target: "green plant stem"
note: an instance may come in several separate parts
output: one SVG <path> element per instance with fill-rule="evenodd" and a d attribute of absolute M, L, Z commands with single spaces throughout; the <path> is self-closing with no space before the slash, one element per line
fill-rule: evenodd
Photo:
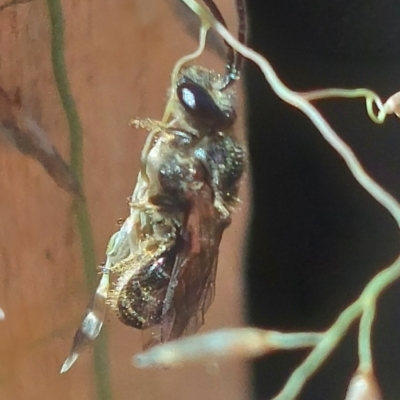
<path fill-rule="evenodd" d="M 335 98 L 365 98 L 366 102 L 366 107 L 367 113 L 373 122 L 378 124 L 382 124 L 386 117 L 386 112 L 384 109 L 382 101 L 376 93 L 370 90 L 362 88 L 355 89 L 351 89 L 329 88 L 331 89 L 314 90 L 316 91 L 297 93 L 305 99 L 309 101 L 315 100 Z M 378 113 L 375 113 L 374 108 L 374 103 L 378 109 Z"/>
<path fill-rule="evenodd" d="M 49 14 L 51 27 L 51 48 L 53 72 L 62 105 L 68 122 L 70 141 L 70 167 L 81 185 L 84 189 L 83 150 L 83 130 L 75 102 L 70 89 L 64 54 L 64 21 L 62 8 L 60 0 L 47 0 Z M 92 292 L 97 277 L 96 268 L 96 259 L 94 249 L 94 244 L 90 221 L 90 217 L 84 199 L 75 197 L 73 209 L 75 214 L 78 232 L 79 232 L 83 262 L 87 288 Z M 108 400 L 112 399 L 111 388 L 109 380 L 107 338 L 104 327 L 102 335 L 99 339 L 94 351 L 93 360 L 96 383 L 97 397 L 100 400 Z"/>
<path fill-rule="evenodd" d="M 371 373 L 373 369 L 373 359 L 371 341 L 372 329 L 376 308 L 376 299 L 370 299 L 372 300 L 365 303 L 363 312 L 361 316 L 359 330 L 358 348 L 359 358 L 359 371 L 365 374 Z"/>
<path fill-rule="evenodd" d="M 315 347 L 299 367 L 296 368 L 282 390 L 273 400 L 286 400 L 295 398 L 308 380 L 322 364 L 340 341 L 351 325 L 363 311 L 365 306 L 375 304 L 379 296 L 386 288 L 400 277 L 400 256 L 394 263 L 379 273 L 369 282 L 359 298 L 352 304 L 348 308 L 343 311 L 333 325 L 328 329 L 324 335 L 324 339 Z M 369 354 L 370 350 L 370 329 L 372 324 L 373 314 L 367 317 L 367 322 L 360 325 L 360 336 L 364 338 L 360 344 L 362 354 L 361 359 L 360 368 L 365 368 L 368 373 L 368 368 L 372 363 L 372 356 Z M 363 345 L 368 347 L 363 349 Z"/>

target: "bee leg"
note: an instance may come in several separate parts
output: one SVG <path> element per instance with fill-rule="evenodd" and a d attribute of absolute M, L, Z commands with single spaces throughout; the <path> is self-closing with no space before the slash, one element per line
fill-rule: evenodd
<path fill-rule="evenodd" d="M 85 316 L 80 326 L 76 332 L 73 341 L 72 347 L 69 355 L 61 367 L 60 373 L 65 373 L 70 369 L 84 349 L 92 342 L 96 339 L 100 332 L 104 321 L 107 307 L 107 299 L 108 297 L 110 284 L 109 269 L 105 267 L 99 284 L 93 297 L 87 308 Z"/>
<path fill-rule="evenodd" d="M 209 180 L 214 194 L 214 201 L 213 201 L 215 209 L 219 212 L 222 219 L 227 220 L 230 218 L 230 212 L 226 206 L 223 197 L 220 186 L 220 177 L 218 171 L 214 164 L 209 158 L 209 148 L 198 148 L 195 152 L 196 159 L 200 161 L 206 170 L 209 176 Z"/>
<path fill-rule="evenodd" d="M 206 137 L 199 142 L 194 152 L 194 157 L 202 163 L 208 173 L 210 181 L 214 194 L 214 206 L 219 212 L 223 219 L 229 219 L 231 206 L 237 201 L 238 183 L 243 173 L 245 162 L 245 152 L 238 142 L 234 138 L 227 136 L 221 136 L 217 137 Z"/>
<path fill-rule="evenodd" d="M 212 188 L 214 191 L 214 206 L 218 212 L 219 212 L 222 219 L 225 220 L 229 220 L 230 218 L 230 212 L 226 206 L 225 207 L 224 202 L 220 192 L 219 191 L 217 186 L 213 184 L 212 183 Z"/>

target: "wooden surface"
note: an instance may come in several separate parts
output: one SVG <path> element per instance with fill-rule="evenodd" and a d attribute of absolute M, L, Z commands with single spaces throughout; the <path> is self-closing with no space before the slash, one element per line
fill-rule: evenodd
<path fill-rule="evenodd" d="M 72 196 L 57 187 L 37 162 L 19 153 L 4 141 L 0 141 L 0 305 L 6 313 L 6 319 L 0 322 L 0 400 L 83 400 L 96 398 L 91 353 L 86 351 L 69 373 L 59 376 L 59 368 L 69 351 L 73 334 L 82 317 L 89 295 L 86 290 L 78 235 L 71 209 Z M 66 28 L 66 56 L 69 78 L 84 130 L 84 156 L 85 188 L 94 236 L 98 263 L 102 261 L 105 247 L 110 235 L 115 231 L 117 219 L 127 215 L 126 197 L 131 193 L 135 181 L 140 151 L 145 138 L 145 132 L 132 130 L 127 123 L 134 116 L 160 118 L 169 82 L 169 73 L 175 60 L 195 47 L 195 41 L 189 37 L 163 0 L 104 0 L 64 1 L 63 5 Z M 69 159 L 69 139 L 66 121 L 54 80 L 51 63 L 49 22 L 46 1 L 35 0 L 0 12 L 0 86 L 11 95 L 19 92 L 23 109 L 44 128 L 65 159 Z M 247 397 L 245 366 L 237 364 L 222 365 L 219 374 L 211 374 L 201 367 L 164 371 L 142 371 L 134 369 L 130 363 L 131 356 L 140 350 L 140 333 L 124 326 L 110 315 L 108 319 L 110 369 L 113 399 L 177 399 L 220 399 L 239 400 Z M 245 201 L 223 239 L 217 283 L 217 294 L 215 302 L 207 316 L 205 330 L 217 327 L 239 325 L 241 321 L 241 254 L 246 208 Z M 235 17 L 230 1 L 219 1 L 228 21 L 234 24 Z M 222 66 L 214 55 L 203 60 L 208 65 Z"/>

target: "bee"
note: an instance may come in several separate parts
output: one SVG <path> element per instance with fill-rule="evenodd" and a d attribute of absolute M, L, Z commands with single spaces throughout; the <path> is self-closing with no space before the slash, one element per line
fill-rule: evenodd
<path fill-rule="evenodd" d="M 88 307 L 82 323 L 74 337 L 71 353 L 62 366 L 61 373 L 70 369 L 84 348 L 99 335 L 107 310 L 111 309 L 123 324 L 143 331 L 143 348 L 164 343 L 196 332 L 204 323 L 204 316 L 214 299 L 219 247 L 224 230 L 230 225 L 232 213 L 238 201 L 239 184 L 246 164 L 245 150 L 235 137 L 233 128 L 236 120 L 234 82 L 239 78 L 240 58 L 228 46 L 226 74 L 221 74 L 196 65 L 185 65 L 179 71 L 170 89 L 170 115 L 166 123 L 150 120 L 135 120 L 134 124 L 150 131 L 141 154 L 141 166 L 134 191 L 128 202 L 130 214 L 111 238 L 106 253 L 106 262 L 102 265 L 100 282 Z M 209 0 L 205 2 L 218 20 L 226 24 L 215 3 Z M 244 38 L 242 21 L 239 25 L 239 34 Z M 244 19 L 244 11 L 238 14 Z"/>

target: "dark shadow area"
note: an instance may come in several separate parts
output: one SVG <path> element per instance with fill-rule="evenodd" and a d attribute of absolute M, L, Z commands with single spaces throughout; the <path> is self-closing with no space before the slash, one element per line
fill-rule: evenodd
<path fill-rule="evenodd" d="M 303 330 L 322 330 L 328 327 L 342 310 L 356 298 L 370 278 L 395 258 L 400 248 L 400 237 L 396 225 L 388 213 L 358 185 L 339 156 L 329 146 L 314 127 L 300 112 L 285 105 L 273 94 L 257 69 L 247 63 L 248 119 L 254 202 L 253 218 L 250 226 L 247 259 L 248 321 L 251 325 L 288 331 Z M 251 29 L 251 46 L 267 57 L 285 83 L 295 90 L 309 90 L 328 87 L 356 88 L 363 87 L 373 89 L 384 98 L 400 89 L 400 5 L 394 1 L 383 1 L 372 4 L 350 0 L 300 2 L 292 0 L 247 0 Z M 396 197 L 400 199 L 400 120 L 391 116 L 383 126 L 375 125 L 366 115 L 364 103 L 360 100 L 325 100 L 317 103 L 324 116 L 354 150 L 369 173 Z M 400 285 L 395 285 L 384 294 L 379 305 L 374 331 L 374 353 L 378 378 L 386 400 L 398 400 L 400 389 Z M 310 400 L 335 400 L 343 398 L 350 378 L 357 365 L 356 324 L 350 334 L 298 398 Z M 254 363 L 254 399 L 269 399 L 280 389 L 293 369 L 305 356 L 304 352 L 276 354 Z"/>

